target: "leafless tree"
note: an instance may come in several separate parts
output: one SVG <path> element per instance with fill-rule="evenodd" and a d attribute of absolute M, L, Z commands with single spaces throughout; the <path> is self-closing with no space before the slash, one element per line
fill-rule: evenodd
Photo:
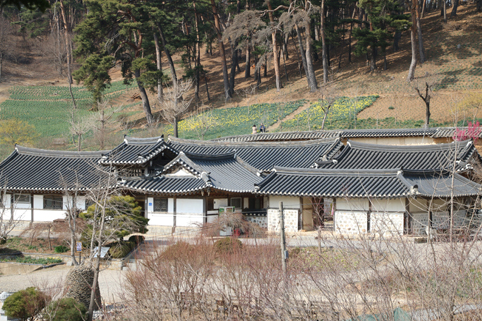
<path fill-rule="evenodd" d="M 21 224 L 22 216 L 16 217 L 12 209 L 16 206 L 12 203 L 9 209 L 6 204 L 10 203 L 7 198 L 11 196 L 7 194 L 6 186 L 0 192 L 0 244 L 4 244 L 7 240 L 9 235 L 15 228 Z"/>
<path fill-rule="evenodd" d="M 187 121 L 189 127 L 193 129 L 197 134 L 199 139 L 204 140 L 205 135 L 210 129 L 219 125 L 218 121 L 216 119 L 213 114 L 213 110 L 209 109 L 201 112 L 194 116 L 189 118 Z"/>
<path fill-rule="evenodd" d="M 91 117 L 80 116 L 75 112 L 75 108 L 71 111 L 70 128 L 70 132 L 73 136 L 77 136 L 77 147 L 78 151 L 81 151 L 82 145 L 82 139 L 84 135 L 93 130 L 95 126 L 95 120 Z"/>
<path fill-rule="evenodd" d="M 193 85 L 193 79 L 186 79 L 178 82 L 177 86 L 173 86 L 170 90 L 166 90 L 164 94 L 164 99 L 161 104 L 161 113 L 164 119 L 165 119 L 174 126 L 174 136 L 178 138 L 178 124 L 179 118 L 183 113 L 187 111 L 193 99 L 182 98 L 191 88 Z"/>
<path fill-rule="evenodd" d="M 431 115 L 430 108 L 431 96 L 433 89 L 433 85 L 429 85 L 429 83 L 425 81 L 425 94 L 423 94 L 423 89 L 420 90 L 419 87 L 414 87 L 419 97 L 424 101 L 425 105 L 426 114 L 425 117 L 425 128 L 429 128 L 430 117 Z"/>

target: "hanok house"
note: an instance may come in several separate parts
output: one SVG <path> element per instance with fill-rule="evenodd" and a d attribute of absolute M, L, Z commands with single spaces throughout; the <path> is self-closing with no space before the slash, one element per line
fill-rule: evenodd
<path fill-rule="evenodd" d="M 97 152 L 64 152 L 33 149 L 17 146 L 12 154 L 0 164 L 0 183 L 5 191 L 1 205 L 15 216 L 30 221 L 49 221 L 64 217 L 65 209 L 73 205 L 82 210 L 86 207 L 85 191 L 99 182 L 99 178 L 108 171 L 116 176 L 116 185 L 123 193 L 134 195 L 152 226 L 195 226 L 213 221 L 217 216 L 220 208 L 231 206 L 244 214 L 246 218 L 274 231 L 278 229 L 279 203 L 283 201 L 287 231 L 309 230 L 315 227 L 320 211 L 334 212 L 337 231 L 344 233 L 362 233 L 380 231 L 383 224 L 388 232 L 395 230 L 410 233 L 423 233 L 424 226 L 445 224 L 451 215 L 446 206 L 448 180 L 458 182 L 450 186 L 450 191 L 462 204 L 473 205 L 480 186 L 467 179 L 480 157 L 471 141 L 441 144 L 402 146 L 369 144 L 348 140 L 343 143 L 341 137 L 282 142 L 273 140 L 264 142 L 234 141 L 200 141 L 171 138 L 165 141 L 162 137 L 146 138 L 125 137 L 124 141 L 111 151 Z M 467 217 L 467 208 L 459 205 L 453 215 L 462 218 Z M 384 219 L 395 222 L 389 228 Z"/>

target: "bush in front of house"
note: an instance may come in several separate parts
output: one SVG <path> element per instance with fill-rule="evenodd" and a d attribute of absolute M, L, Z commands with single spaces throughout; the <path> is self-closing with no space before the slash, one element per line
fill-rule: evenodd
<path fill-rule="evenodd" d="M 221 254 L 229 253 L 230 254 L 234 253 L 234 251 L 242 249 L 242 243 L 239 239 L 229 237 L 225 237 L 225 238 L 219 240 L 215 242 L 214 246 L 215 246 L 216 253 Z"/>
<path fill-rule="evenodd" d="M 55 253 L 63 253 L 68 251 L 69 249 L 69 248 L 63 245 L 58 245 L 60 246 L 56 246 L 54 249 Z"/>
<path fill-rule="evenodd" d="M 65 320 L 74 321 L 82 321 L 86 319 L 86 315 L 87 309 L 84 304 L 76 301 L 72 298 L 63 298 L 53 302 L 44 310 L 43 314 L 43 318 L 47 320 L 54 321 L 61 321 Z"/>
<path fill-rule="evenodd" d="M 126 242 L 122 241 L 120 241 L 110 245 L 110 248 L 109 253 L 112 258 L 123 258 L 134 248 L 136 244 L 135 243 L 130 241 Z"/>
<path fill-rule="evenodd" d="M 44 293 L 40 291 L 33 287 L 26 288 L 28 289 L 18 291 L 7 298 L 4 303 L 2 308 L 7 316 L 11 318 L 17 318 L 21 320 L 33 320 L 44 308 L 46 304 L 50 298 Z"/>

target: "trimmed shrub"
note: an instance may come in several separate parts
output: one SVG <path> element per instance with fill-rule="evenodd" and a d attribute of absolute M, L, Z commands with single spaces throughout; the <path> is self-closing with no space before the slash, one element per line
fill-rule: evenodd
<path fill-rule="evenodd" d="M 167 247 L 166 249 L 161 255 L 163 259 L 170 259 L 178 257 L 180 253 L 185 253 L 190 251 L 192 246 L 192 245 L 186 242 L 180 241 L 176 243 Z"/>
<path fill-rule="evenodd" d="M 143 243 L 145 241 L 145 237 L 141 235 L 133 235 L 129 237 L 128 241 L 131 242 L 135 243 L 137 245 Z"/>
<path fill-rule="evenodd" d="M 8 317 L 13 318 L 17 318 L 21 320 L 25 320 L 34 319 L 46 305 L 47 302 L 50 298 L 44 293 L 40 291 L 33 287 L 30 287 L 24 290 L 21 290 L 8 297 L 5 301 L 2 308 L 5 312 Z"/>
<path fill-rule="evenodd" d="M 232 254 L 235 250 L 239 250 L 242 249 L 242 243 L 239 239 L 228 237 L 226 237 L 217 241 L 216 241 L 214 245 L 217 253 L 220 254 L 228 253 Z"/>
<path fill-rule="evenodd" d="M 82 321 L 86 319 L 86 315 L 87 309 L 84 304 L 80 303 L 76 301 L 72 298 L 63 298 L 53 302 L 44 310 L 43 315 L 44 319 L 54 321 L 61 321 L 65 320 L 74 321 Z"/>
<path fill-rule="evenodd" d="M 69 248 L 63 245 L 59 245 L 61 246 L 56 246 L 54 249 L 55 253 L 63 253 L 68 251 L 69 249 Z"/>
<path fill-rule="evenodd" d="M 112 258 L 123 258 L 135 247 L 135 243 L 130 241 L 128 242 L 117 242 L 110 246 L 110 248 L 109 252 Z"/>

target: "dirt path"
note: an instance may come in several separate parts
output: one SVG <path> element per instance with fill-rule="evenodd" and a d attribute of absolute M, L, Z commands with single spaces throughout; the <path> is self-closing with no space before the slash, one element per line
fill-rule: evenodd
<path fill-rule="evenodd" d="M 302 106 L 297 109 L 292 113 L 287 116 L 274 124 L 268 127 L 268 131 L 274 131 L 278 129 L 282 122 L 284 122 L 288 120 L 294 119 L 295 116 L 306 110 L 310 107 L 311 103 L 312 102 L 308 101 Z"/>

